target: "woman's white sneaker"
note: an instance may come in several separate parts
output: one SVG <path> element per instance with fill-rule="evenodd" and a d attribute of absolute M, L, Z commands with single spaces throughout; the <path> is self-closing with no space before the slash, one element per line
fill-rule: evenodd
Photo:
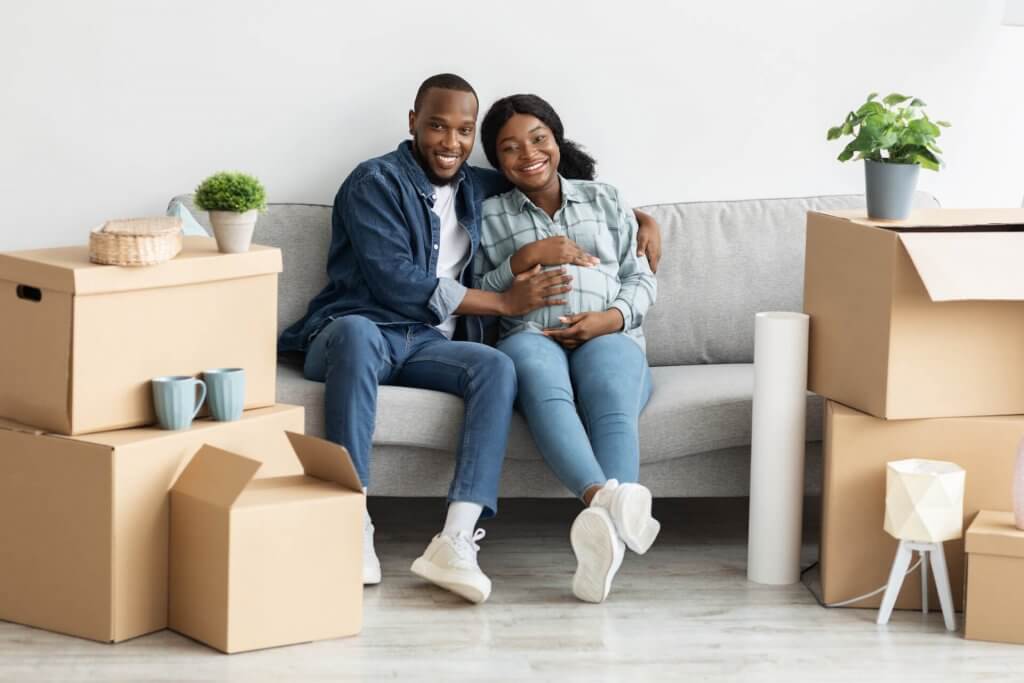
<path fill-rule="evenodd" d="M 487 600 L 491 591 L 491 581 L 480 569 L 477 562 L 478 542 L 486 535 L 484 529 L 477 529 L 472 536 L 462 530 L 454 536 L 443 534 L 435 536 L 423 554 L 415 560 L 411 567 L 413 573 L 474 603 L 481 603 Z"/>
<path fill-rule="evenodd" d="M 623 560 L 625 549 L 623 542 L 619 537 L 611 517 L 605 509 L 598 507 L 588 507 L 579 514 L 572 525 L 570 536 L 573 551 L 577 559 L 578 564 L 573 580 L 572 589 L 575 596 L 581 600 L 594 603 L 603 602 L 609 593 L 615 575 L 619 569 Z"/>
<path fill-rule="evenodd" d="M 652 495 L 647 487 L 634 483 L 619 484 L 615 479 L 608 481 L 606 485 L 594 495 L 590 506 L 603 508 L 608 511 L 620 536 L 630 550 L 638 554 L 645 554 L 654 542 L 660 530 L 660 524 L 652 515 Z"/>

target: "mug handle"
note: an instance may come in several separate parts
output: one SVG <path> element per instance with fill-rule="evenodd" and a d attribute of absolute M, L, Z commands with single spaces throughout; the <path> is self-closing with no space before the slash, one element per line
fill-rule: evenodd
<path fill-rule="evenodd" d="M 203 380 L 194 379 L 195 385 L 201 389 L 200 396 L 197 402 L 193 413 L 192 417 L 193 421 L 201 408 L 207 396 L 207 386 Z"/>

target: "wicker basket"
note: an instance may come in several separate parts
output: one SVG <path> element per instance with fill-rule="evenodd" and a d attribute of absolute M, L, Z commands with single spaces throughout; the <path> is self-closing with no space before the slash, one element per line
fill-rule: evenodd
<path fill-rule="evenodd" d="M 167 261 L 175 257 L 182 250 L 182 220 L 175 217 L 156 217 L 152 218 L 125 219 L 109 221 L 90 233 L 90 260 L 95 263 L 110 265 L 131 266 L 153 265 Z"/>

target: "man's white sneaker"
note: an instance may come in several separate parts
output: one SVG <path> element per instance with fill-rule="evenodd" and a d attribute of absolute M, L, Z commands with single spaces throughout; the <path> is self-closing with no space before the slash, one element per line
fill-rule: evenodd
<path fill-rule="evenodd" d="M 572 589 L 575 596 L 581 600 L 594 603 L 603 602 L 609 593 L 615 575 L 621 566 L 625 552 L 625 547 L 614 526 L 611 517 L 605 509 L 598 507 L 588 507 L 579 514 L 572 525 L 570 536 L 573 551 L 577 559 L 578 564 L 573 580 Z"/>
<path fill-rule="evenodd" d="M 486 535 L 484 529 L 477 529 L 472 536 L 462 530 L 454 536 L 443 534 L 436 535 L 422 555 L 414 561 L 411 567 L 413 573 L 474 603 L 481 603 L 488 599 L 491 589 L 491 581 L 480 569 L 477 562 L 478 542 Z"/>
<path fill-rule="evenodd" d="M 362 572 L 364 585 L 375 585 L 380 583 L 382 578 L 381 566 L 374 547 L 374 533 L 375 529 L 369 517 L 365 515 L 364 519 L 363 542 L 363 568 Z"/>
<path fill-rule="evenodd" d="M 660 530 L 660 524 L 652 515 L 652 494 L 646 487 L 635 483 L 620 484 L 613 479 L 594 495 L 591 506 L 603 508 L 609 512 L 618 533 L 629 549 L 638 554 L 645 554 L 655 540 Z"/>

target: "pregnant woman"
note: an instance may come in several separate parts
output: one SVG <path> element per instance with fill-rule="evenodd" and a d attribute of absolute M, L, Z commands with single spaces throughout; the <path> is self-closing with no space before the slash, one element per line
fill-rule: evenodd
<path fill-rule="evenodd" d="M 482 121 L 481 138 L 488 161 L 514 185 L 514 190 L 484 201 L 481 247 L 475 268 L 482 289 L 504 292 L 518 275 L 552 267 L 563 267 L 574 279 L 571 291 L 555 303 L 518 318 L 501 318 L 499 349 L 513 359 L 518 377 L 517 407 L 526 419 L 541 455 L 563 484 L 587 506 L 573 522 L 569 537 L 578 563 L 572 590 L 581 601 L 602 602 L 608 594 L 627 547 L 640 555 L 649 549 L 661 526 L 651 515 L 652 494 L 637 482 L 639 470 L 638 418 L 653 391 L 641 324 L 656 295 L 656 282 L 646 257 L 637 255 L 637 226 L 633 213 L 613 186 L 594 181 L 595 161 L 564 135 L 563 124 L 551 105 L 536 95 L 513 95 L 496 101 Z"/>

